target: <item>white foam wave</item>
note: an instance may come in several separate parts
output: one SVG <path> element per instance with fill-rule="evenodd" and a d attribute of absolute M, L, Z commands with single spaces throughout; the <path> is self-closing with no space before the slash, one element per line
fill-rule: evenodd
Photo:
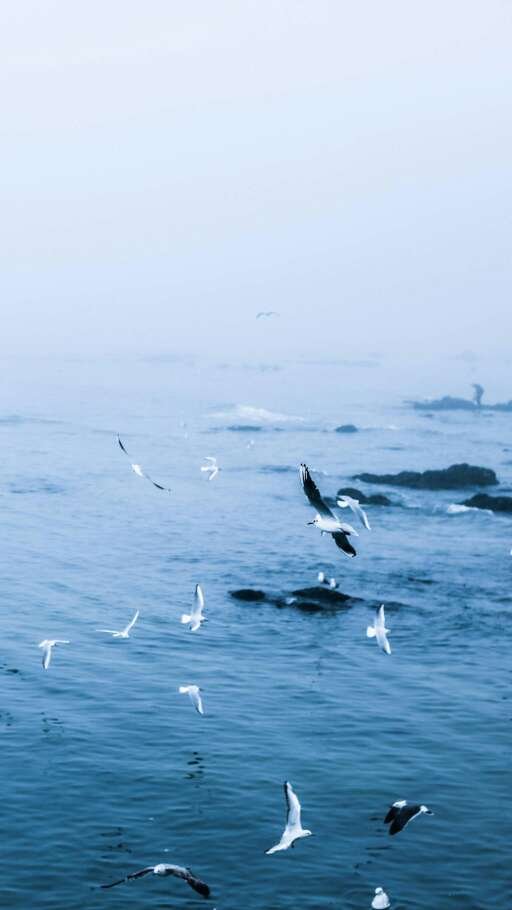
<path fill-rule="evenodd" d="M 489 515 L 493 515 L 492 510 L 484 509 L 480 509 L 476 507 L 471 507 L 460 504 L 452 503 L 448 505 L 446 510 L 447 514 L 453 515 L 465 513 L 470 512 L 482 512 Z"/>
<path fill-rule="evenodd" d="M 304 418 L 296 415 L 289 415 L 271 411 L 266 409 L 247 405 L 238 405 L 227 411 L 215 412 L 212 416 L 219 418 L 231 419 L 236 418 L 249 421 L 253 423 L 268 424 L 295 422 L 304 422 Z"/>

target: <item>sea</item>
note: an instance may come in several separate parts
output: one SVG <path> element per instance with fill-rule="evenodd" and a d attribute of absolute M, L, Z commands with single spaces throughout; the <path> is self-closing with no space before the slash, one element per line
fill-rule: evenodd
<path fill-rule="evenodd" d="M 385 367 L 377 362 L 219 362 L 164 356 L 35 360 L 15 367 L 0 397 L 2 547 L 0 551 L 1 605 L 1 820 L 0 906 L 12 910 L 147 910 L 208 906 L 221 910 L 368 910 L 376 888 L 383 886 L 395 910 L 509 910 L 512 906 L 511 849 L 512 517 L 456 507 L 476 490 L 429 491 L 361 484 L 353 474 L 441 468 L 462 461 L 495 469 L 503 495 L 512 492 L 512 415 L 415 412 L 407 402 L 413 381 L 387 384 Z M 359 531 L 353 560 L 307 523 L 314 515 L 299 485 L 298 464 L 307 463 L 323 495 L 333 497 L 342 485 L 390 496 L 392 506 L 368 505 L 371 533 L 342 513 Z M 178 879 L 150 875 L 104 891 L 99 886 L 161 861 L 188 866 L 212 888 L 208 902 Z M 302 804 L 302 823 L 314 833 L 285 852 L 264 855 L 280 838 L 285 819 L 284 781 L 290 781 Z M 316 585 L 321 570 L 355 601 L 311 611 L 297 608 L 292 592 Z M 393 838 L 382 821 L 390 804 L 400 799 L 426 804 L 435 815 L 419 817 Z M 387 657 L 365 632 L 383 603 L 393 653 Z M 196 583 L 204 587 L 206 623 L 194 634 L 179 619 L 190 610 Z M 45 638 L 65 639 L 45 673 L 38 643 Z M 134 473 L 117 443 L 118 432 L 132 460 L 172 493 L 159 490 Z M 191 683 L 201 687 L 206 714 L 200 716 L 178 688 Z M 138 609 L 141 614 L 128 639 L 114 639 L 96 629 L 122 629 Z M 239 601 L 230 593 L 243 588 L 263 591 L 271 600 Z M 208 455 L 217 458 L 221 471 L 211 483 L 200 469 Z M 351 423 L 358 431 L 338 434 L 335 427 Z"/>

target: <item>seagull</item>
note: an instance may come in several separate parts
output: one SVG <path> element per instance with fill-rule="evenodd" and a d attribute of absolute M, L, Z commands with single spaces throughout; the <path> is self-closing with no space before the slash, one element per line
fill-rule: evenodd
<path fill-rule="evenodd" d="M 317 578 L 319 583 L 327 585 L 332 590 L 337 588 L 337 581 L 333 578 L 328 579 L 323 571 L 319 571 Z"/>
<path fill-rule="evenodd" d="M 140 465 L 135 463 L 131 463 L 131 467 L 135 474 L 140 477 L 148 480 L 152 485 L 158 489 L 166 492 L 171 493 L 170 489 L 163 486 L 155 481 L 146 473 L 145 473 Z M 130 458 L 129 454 L 123 444 L 118 433 L 117 439 L 119 446 L 126 456 Z"/>
<path fill-rule="evenodd" d="M 312 479 L 308 467 L 301 463 L 299 471 L 303 489 L 310 503 L 318 511 L 313 521 L 307 523 L 316 525 L 322 533 L 330 533 L 338 547 L 350 556 L 355 557 L 356 551 L 348 539 L 349 535 L 359 536 L 353 527 L 340 521 L 325 503 L 315 483 Z"/>
<path fill-rule="evenodd" d="M 256 319 L 264 318 L 268 318 L 274 316 L 279 316 L 279 313 L 275 311 L 261 311 L 256 314 Z"/>
<path fill-rule="evenodd" d="M 301 821 L 301 805 L 290 783 L 285 781 L 284 787 L 287 809 L 286 825 L 280 840 L 277 844 L 264 852 L 268 855 L 293 847 L 296 840 L 312 835 L 312 831 L 302 828 Z"/>
<path fill-rule="evenodd" d="M 165 863 L 161 863 L 154 866 L 149 866 L 130 874 L 122 879 L 109 884 L 101 885 L 101 888 L 108 889 L 116 886 L 130 880 L 140 878 L 150 873 L 165 877 L 172 875 L 186 881 L 192 889 L 206 898 L 210 896 L 210 889 L 207 884 L 196 877 L 191 870 L 185 867 Z"/>
<path fill-rule="evenodd" d="M 133 618 L 124 629 L 117 631 L 118 630 L 105 629 L 103 628 L 94 630 L 96 631 L 110 634 L 114 638 L 128 638 L 130 632 L 137 620 L 139 616 L 139 610 L 137 610 Z"/>
<path fill-rule="evenodd" d="M 343 508 L 349 507 L 352 511 L 360 520 L 363 526 L 370 532 L 371 528 L 367 515 L 359 503 L 359 500 L 353 498 L 347 495 L 341 495 L 337 500 L 338 507 Z"/>
<path fill-rule="evenodd" d="M 191 614 L 183 614 L 181 617 L 181 623 L 185 624 L 190 623 L 189 627 L 190 631 L 194 632 L 198 630 L 202 622 L 206 621 L 202 613 L 205 604 L 203 591 L 200 584 L 195 584 L 194 603 Z"/>
<path fill-rule="evenodd" d="M 390 823 L 389 834 L 394 835 L 398 833 L 414 818 L 418 815 L 423 814 L 433 815 L 434 814 L 427 806 L 418 804 L 408 805 L 406 800 L 401 800 L 392 804 L 384 820 L 385 825 Z"/>
<path fill-rule="evenodd" d="M 206 465 L 201 466 L 200 470 L 203 472 L 208 472 L 209 474 L 208 480 L 210 481 L 214 479 L 218 474 L 220 469 L 217 464 L 217 459 L 211 456 L 207 456 L 205 460 L 210 463 Z"/>
<path fill-rule="evenodd" d="M 375 895 L 373 899 L 371 904 L 372 910 L 386 910 L 390 907 L 390 903 L 389 899 L 387 895 L 381 887 L 377 887 L 375 890 Z"/>
<path fill-rule="evenodd" d="M 51 640 L 45 639 L 39 643 L 38 647 L 43 649 L 42 667 L 46 670 L 48 669 L 51 661 L 53 647 L 58 644 L 68 644 L 71 642 L 67 640 Z"/>
<path fill-rule="evenodd" d="M 204 710 L 202 700 L 200 693 L 201 692 L 200 688 L 196 685 L 190 685 L 186 686 L 179 686 L 179 694 L 188 694 L 190 699 L 196 710 L 200 715 L 204 715 Z"/>
<path fill-rule="evenodd" d="M 391 655 L 391 648 L 387 636 L 390 630 L 385 627 L 384 605 L 381 605 L 376 615 L 376 618 L 373 626 L 367 626 L 367 637 L 371 638 L 375 637 L 380 647 L 386 654 Z"/>

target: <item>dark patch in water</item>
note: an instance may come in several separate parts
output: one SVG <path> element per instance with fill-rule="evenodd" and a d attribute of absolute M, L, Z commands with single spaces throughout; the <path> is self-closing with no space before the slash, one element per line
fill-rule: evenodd
<path fill-rule="evenodd" d="M 294 472 L 298 469 L 294 466 L 284 465 L 263 465 L 260 469 L 260 473 L 273 474 L 282 474 L 287 473 Z"/>
<path fill-rule="evenodd" d="M 14 483 L 9 484 L 9 489 L 11 493 L 21 495 L 38 493 L 53 494 L 57 494 L 65 492 L 65 488 L 60 485 L 44 479 L 35 478 L 21 486 Z"/>

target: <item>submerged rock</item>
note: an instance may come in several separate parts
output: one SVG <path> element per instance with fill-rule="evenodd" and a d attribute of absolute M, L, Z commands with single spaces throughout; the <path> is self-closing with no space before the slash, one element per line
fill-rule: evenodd
<path fill-rule="evenodd" d="M 335 429 L 335 432 L 340 433 L 353 433 L 358 432 L 358 427 L 353 424 L 347 424 L 339 426 Z"/>
<path fill-rule="evenodd" d="M 471 508 L 475 508 L 503 512 L 508 512 L 512 513 L 512 497 L 506 496 L 491 496 L 487 494 L 476 494 L 469 499 L 465 500 L 461 505 Z"/>
<path fill-rule="evenodd" d="M 267 593 L 258 589 L 241 589 L 230 592 L 230 596 L 243 602 L 266 603 L 280 608 L 291 607 L 307 612 L 321 612 L 329 609 L 333 610 L 350 607 L 354 604 L 361 601 L 361 598 L 347 595 L 337 590 L 319 586 L 315 586 L 293 591 L 289 594 L 279 594 Z"/>
<path fill-rule="evenodd" d="M 367 504 L 378 505 L 393 505 L 392 501 L 386 496 L 383 494 L 375 494 L 367 495 L 361 491 L 355 488 L 340 488 L 337 493 L 337 497 L 345 496 L 349 496 L 354 499 L 357 499 L 361 505 Z"/>
<path fill-rule="evenodd" d="M 486 486 L 499 484 L 494 471 L 490 469 L 463 463 L 450 466 L 449 468 L 436 470 L 428 470 L 423 472 L 409 471 L 403 471 L 397 474 L 385 474 L 381 475 L 369 473 L 358 474 L 353 477 L 367 483 L 378 483 L 420 489 L 436 490 L 445 489 L 453 489 L 478 486 Z"/>

